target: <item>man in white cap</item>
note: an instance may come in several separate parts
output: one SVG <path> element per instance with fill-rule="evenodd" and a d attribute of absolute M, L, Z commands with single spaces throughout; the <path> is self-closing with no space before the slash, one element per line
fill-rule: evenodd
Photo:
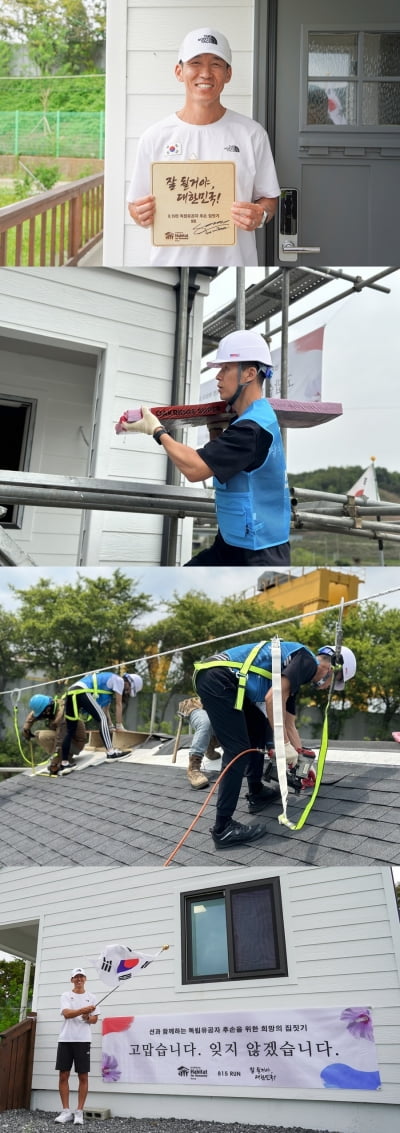
<path fill-rule="evenodd" d="M 267 398 L 263 396 L 263 382 L 272 376 L 270 350 L 261 335 L 252 331 L 236 331 L 222 339 L 215 360 L 207 365 L 218 368 L 217 381 L 220 397 L 232 407 L 237 415 L 222 433 L 197 450 L 174 440 L 150 409 L 142 406 L 142 420 L 122 426 L 124 430 L 150 434 L 164 449 L 175 465 L 191 483 L 201 482 L 214 475 L 215 499 L 218 524 L 218 531 L 214 544 L 190 560 L 188 566 L 266 565 L 285 566 L 290 564 L 289 530 L 290 526 L 290 500 L 282 441 L 276 416 Z"/>
<path fill-rule="evenodd" d="M 110 705 L 115 694 L 116 731 L 124 730 L 122 719 L 123 708 L 129 698 L 135 696 L 142 690 L 143 682 L 139 674 L 126 673 L 122 676 L 112 672 L 103 671 L 89 674 L 77 681 L 68 690 L 65 701 L 66 734 L 61 747 L 62 766 L 68 766 L 71 746 L 74 739 L 81 714 L 92 717 L 98 725 L 102 741 L 106 750 L 108 760 L 127 755 L 128 751 L 115 748 L 112 741 L 111 730 L 113 726 L 110 714 Z"/>
<path fill-rule="evenodd" d="M 175 73 L 177 80 L 185 85 L 185 102 L 182 108 L 145 131 L 139 143 L 135 167 L 128 194 L 129 212 L 135 223 L 143 227 L 151 227 L 155 215 L 156 201 L 151 192 L 151 162 L 167 160 L 176 162 L 194 160 L 216 161 L 229 160 L 236 165 L 236 198 L 230 214 L 237 228 L 237 243 L 230 247 L 212 246 L 152 248 L 150 263 L 169 266 L 196 265 L 203 266 L 258 265 L 255 232 L 271 219 L 276 211 L 280 191 L 268 136 L 260 124 L 245 116 L 224 107 L 220 100 L 224 86 L 232 79 L 231 49 L 225 36 L 213 28 L 199 28 L 187 34 L 179 50 Z"/>
<path fill-rule="evenodd" d="M 90 1027 L 97 1022 L 98 1016 L 95 1011 L 96 1005 L 96 997 L 85 990 L 86 974 L 83 968 L 77 967 L 71 971 L 72 990 L 62 994 L 60 1004 L 60 1013 L 63 1018 L 63 1022 L 59 1037 L 57 1052 L 56 1068 L 59 1072 L 59 1092 L 63 1108 L 61 1113 L 55 1118 L 55 1122 L 62 1124 L 66 1123 L 83 1124 L 83 1111 L 88 1091 L 88 1077 L 90 1069 L 90 1048 L 91 1036 Z M 69 1106 L 69 1077 L 73 1064 L 79 1080 L 78 1095 L 78 1106 L 74 1115 Z"/>

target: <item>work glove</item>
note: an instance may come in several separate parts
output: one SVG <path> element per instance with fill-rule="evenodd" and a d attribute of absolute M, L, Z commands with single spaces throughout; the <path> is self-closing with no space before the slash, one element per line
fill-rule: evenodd
<path fill-rule="evenodd" d="M 24 739 L 28 741 L 36 739 L 35 738 L 35 734 L 30 731 L 31 730 L 25 730 L 24 728 L 23 733 Z"/>
<path fill-rule="evenodd" d="M 162 425 L 158 418 L 153 414 L 149 408 L 143 406 L 141 407 L 142 417 L 139 421 L 128 423 L 124 426 L 124 431 L 132 431 L 149 435 L 153 435 L 155 429 L 162 427 Z"/>
<path fill-rule="evenodd" d="M 297 751 L 289 741 L 284 744 L 285 752 L 286 764 L 290 766 L 292 765 L 296 765 L 298 761 L 298 755 Z"/>
<path fill-rule="evenodd" d="M 115 726 L 115 730 L 118 731 L 124 731 L 126 730 L 123 724 L 121 722 L 120 724 L 116 723 Z"/>

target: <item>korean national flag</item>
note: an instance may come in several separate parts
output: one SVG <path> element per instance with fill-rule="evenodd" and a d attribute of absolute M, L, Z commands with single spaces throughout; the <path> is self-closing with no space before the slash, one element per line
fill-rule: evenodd
<path fill-rule="evenodd" d="M 130 979 L 140 971 L 148 967 L 151 962 L 155 959 L 156 955 L 149 955 L 139 952 L 121 944 L 113 944 L 104 947 L 99 957 L 93 962 L 99 976 L 106 985 L 113 987 L 118 983 Z"/>

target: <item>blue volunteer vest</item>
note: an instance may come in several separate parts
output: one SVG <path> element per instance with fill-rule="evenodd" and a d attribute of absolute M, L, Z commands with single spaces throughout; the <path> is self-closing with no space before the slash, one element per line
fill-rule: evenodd
<path fill-rule="evenodd" d="M 263 669 L 272 671 L 272 658 L 271 643 L 267 642 L 260 650 L 254 662 L 250 667 L 246 687 L 246 694 L 249 699 L 255 702 L 263 700 L 272 683 L 272 678 L 261 675 L 257 670 Z M 301 643 L 281 641 L 281 659 L 283 676 L 285 664 L 289 657 L 301 649 L 306 649 L 317 663 L 317 659 L 313 652 Z M 244 644 L 224 651 L 224 656 L 235 662 L 244 662 L 253 646 Z"/>
<path fill-rule="evenodd" d="M 85 685 L 89 692 L 94 696 L 96 700 L 100 700 L 102 708 L 112 702 L 113 691 L 107 688 L 107 682 L 113 674 L 110 672 L 102 672 L 95 674 L 89 674 L 80 680 L 79 685 Z"/>
<path fill-rule="evenodd" d="M 261 466 L 252 472 L 239 472 L 224 485 L 214 476 L 216 510 L 219 529 L 224 540 L 227 544 L 253 550 L 280 545 L 287 542 L 289 538 L 291 508 L 282 441 L 276 416 L 267 399 L 261 398 L 250 405 L 232 426 L 247 419 L 254 421 L 271 434 L 273 439 L 265 460 Z"/>

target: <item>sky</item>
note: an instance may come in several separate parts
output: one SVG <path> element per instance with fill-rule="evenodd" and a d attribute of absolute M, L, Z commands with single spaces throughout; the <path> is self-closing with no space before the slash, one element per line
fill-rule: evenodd
<path fill-rule="evenodd" d="M 344 415 L 334 421 L 311 429 L 288 430 L 288 472 L 295 473 L 333 465 L 361 465 L 362 469 L 368 466 L 371 456 L 376 456 L 376 465 L 400 472 L 399 418 L 400 404 L 399 372 L 400 368 L 400 268 L 394 273 L 379 281 L 380 285 L 390 288 L 390 295 L 367 289 L 329 307 L 324 311 L 304 319 L 289 331 L 289 341 L 307 333 L 326 322 L 322 380 L 322 401 L 341 402 Z M 205 302 L 205 319 L 235 296 L 236 269 L 229 269 L 212 283 L 209 296 Z M 341 295 L 351 284 L 336 280 L 317 290 L 312 296 L 291 305 L 290 317 L 294 318 L 335 295 Z M 345 273 L 366 279 L 385 269 L 378 267 L 342 267 Z M 264 269 L 246 269 L 246 287 L 264 278 Z M 274 334 L 272 341 L 272 350 L 280 346 L 280 334 Z M 270 332 L 280 325 L 280 317 L 271 320 Z M 255 329 L 263 332 L 264 324 Z"/>
<path fill-rule="evenodd" d="M 155 597 L 154 611 L 143 617 L 143 624 L 151 624 L 159 620 L 165 610 L 165 602 L 172 598 L 175 592 L 180 595 L 194 589 L 204 593 L 216 600 L 231 596 L 250 596 L 257 593 L 257 581 L 264 569 L 259 567 L 223 568 L 212 572 L 212 594 L 210 586 L 210 569 L 206 567 L 187 568 L 171 567 L 147 567 L 142 570 L 127 566 L 122 572 L 126 576 L 136 580 L 139 590 Z M 113 567 L 61 567 L 1 567 L 0 572 L 0 606 L 9 611 L 16 610 L 18 601 L 11 588 L 25 589 L 35 584 L 39 578 L 49 578 L 57 585 L 75 581 L 79 575 L 83 577 L 113 577 Z M 392 608 L 400 608 L 400 568 L 365 567 L 353 570 L 360 580 L 359 597 L 367 598 L 385 591 L 395 591 L 377 600 L 383 605 Z M 292 568 L 291 572 L 294 577 L 301 574 L 303 568 Z M 315 569 L 310 567 L 304 571 Z"/>

